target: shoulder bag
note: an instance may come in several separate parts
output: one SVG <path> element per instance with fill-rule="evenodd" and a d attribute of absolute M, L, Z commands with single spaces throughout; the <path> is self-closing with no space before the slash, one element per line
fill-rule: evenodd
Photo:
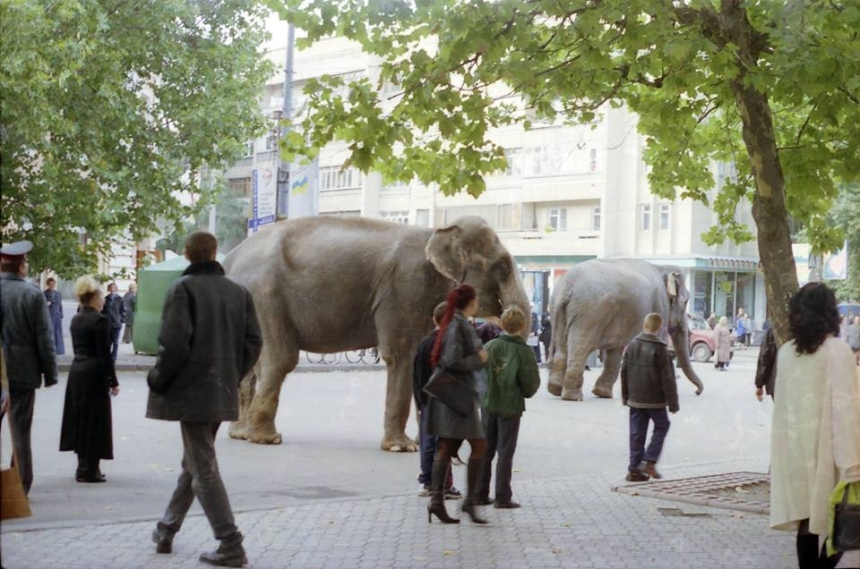
<path fill-rule="evenodd" d="M 0 519 L 4 520 L 27 517 L 31 515 L 28 499 L 24 491 L 19 475 L 17 466 L 0 470 Z M 7 413 L 12 440 L 13 454 L 13 463 L 17 465 L 18 461 L 17 452 L 15 451 L 13 425 L 12 426 L 11 414 Z"/>
<path fill-rule="evenodd" d="M 434 397 L 460 415 L 465 417 L 473 412 L 477 395 L 470 387 L 439 365 L 434 371 L 423 389 L 425 393 Z"/>

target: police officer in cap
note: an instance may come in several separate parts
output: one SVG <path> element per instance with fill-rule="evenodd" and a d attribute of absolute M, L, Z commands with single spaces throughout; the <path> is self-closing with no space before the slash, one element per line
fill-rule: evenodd
<path fill-rule="evenodd" d="M 46 388 L 56 384 L 58 376 L 52 327 L 45 298 L 40 289 L 25 280 L 28 270 L 26 255 L 34 246 L 28 241 L 20 241 L 0 248 L 0 314 L 2 318 L 2 347 L 8 375 L 13 431 L 13 441 L 18 459 L 17 465 L 25 492 L 29 493 L 33 479 L 31 441 L 30 435 L 35 401 L 35 390 L 41 386 L 43 379 Z"/>

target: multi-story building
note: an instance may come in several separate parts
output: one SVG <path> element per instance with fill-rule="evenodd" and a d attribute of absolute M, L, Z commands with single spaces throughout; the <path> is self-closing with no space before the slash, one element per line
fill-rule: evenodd
<path fill-rule="evenodd" d="M 743 306 L 759 326 L 766 316 L 763 276 L 758 270 L 757 244 L 708 246 L 700 236 L 718 220 L 706 205 L 688 200 L 664 200 L 650 194 L 646 166 L 643 160 L 644 140 L 636 131 L 636 117 L 623 109 L 607 109 L 595 124 L 576 126 L 538 123 L 527 131 L 515 126 L 495 131 L 492 138 L 507 150 L 509 168 L 487 179 L 487 190 L 477 199 L 464 194 L 447 197 L 437 188 L 416 183 L 385 186 L 379 174 L 364 175 L 352 168 L 342 168 L 348 155 L 345 144 L 334 143 L 321 150 L 318 165 L 318 214 L 373 217 L 427 227 L 442 227 L 464 215 L 479 215 L 492 225 L 521 268 L 525 285 L 539 312 L 546 308 L 553 285 L 572 265 L 597 257 L 634 257 L 683 267 L 691 295 L 690 312 L 707 316 L 711 312 L 732 317 Z M 295 54 L 293 85 L 293 110 L 297 116 L 305 103 L 302 87 L 309 78 L 325 74 L 349 77 L 372 76 L 375 62 L 356 45 L 340 38 L 329 38 Z M 227 179 L 236 192 L 251 198 L 252 170 L 258 169 L 258 183 L 277 172 L 276 131 L 249 144 L 248 156 L 227 171 Z M 263 112 L 276 117 L 283 103 L 284 74 L 280 73 L 269 81 L 261 102 Z M 269 56 L 278 63 L 284 62 L 286 32 L 276 24 Z M 725 165 L 714 164 L 714 197 L 729 173 Z M 753 227 L 749 212 L 739 212 L 739 220 Z"/>

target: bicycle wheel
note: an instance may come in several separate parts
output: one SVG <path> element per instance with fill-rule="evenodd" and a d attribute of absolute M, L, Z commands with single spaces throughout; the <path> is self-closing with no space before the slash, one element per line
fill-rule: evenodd
<path fill-rule="evenodd" d="M 339 363 L 341 358 L 341 353 L 336 353 L 322 354 L 322 359 L 323 363 L 330 365 L 335 365 Z"/>
<path fill-rule="evenodd" d="M 363 358 L 363 350 L 350 350 L 343 353 L 348 363 L 356 364 L 361 362 Z"/>
<path fill-rule="evenodd" d="M 305 352 L 305 355 L 308 362 L 312 364 L 318 364 L 323 363 L 324 359 L 324 355 L 310 352 Z"/>
<path fill-rule="evenodd" d="M 373 364 L 378 364 L 380 361 L 380 357 L 378 349 L 374 347 L 369 350 L 368 349 L 366 353 L 362 360 L 364 363 Z"/>

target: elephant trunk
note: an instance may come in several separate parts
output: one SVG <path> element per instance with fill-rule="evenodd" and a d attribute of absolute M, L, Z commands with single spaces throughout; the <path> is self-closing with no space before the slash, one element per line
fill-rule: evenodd
<path fill-rule="evenodd" d="M 704 388 L 703 383 L 692 367 L 689 352 L 689 335 L 688 328 L 685 323 L 673 329 L 672 340 L 675 350 L 677 361 L 686 376 L 697 388 L 696 395 L 701 394 Z"/>
<path fill-rule="evenodd" d="M 511 277 L 508 282 L 504 283 L 500 286 L 499 298 L 502 311 L 513 306 L 520 308 L 526 317 L 526 327 L 521 334 L 524 338 L 528 337 L 530 332 L 531 314 L 530 302 L 519 279 L 515 277 Z"/>

